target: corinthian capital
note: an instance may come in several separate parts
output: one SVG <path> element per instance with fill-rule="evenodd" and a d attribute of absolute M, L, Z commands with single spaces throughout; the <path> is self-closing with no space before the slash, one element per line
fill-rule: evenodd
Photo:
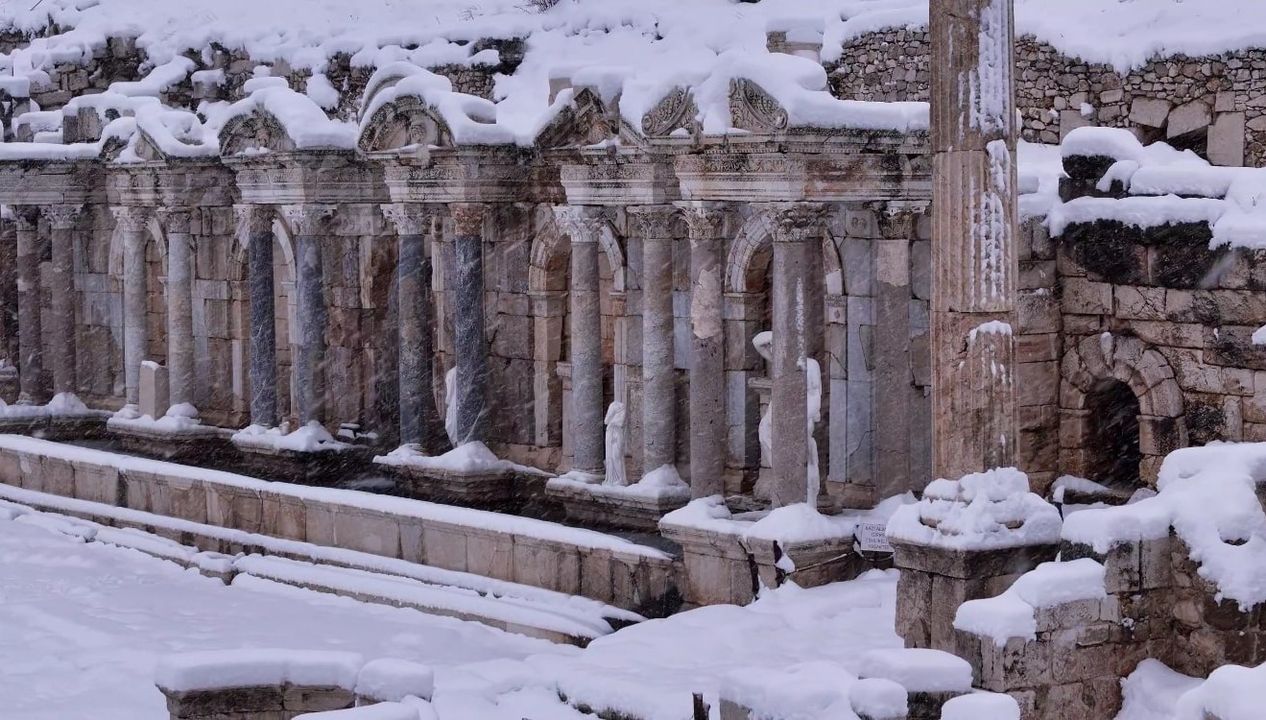
<path fill-rule="evenodd" d="M 635 224 L 639 235 L 644 238 L 661 239 L 671 239 L 679 236 L 683 220 L 681 210 L 673 205 L 631 206 L 627 211 Z"/>
<path fill-rule="evenodd" d="M 190 232 L 191 218 L 191 214 L 188 210 L 180 209 L 165 208 L 157 211 L 157 214 L 163 226 L 165 232 L 173 234 L 186 234 Z"/>
<path fill-rule="evenodd" d="M 234 206 L 235 216 L 239 235 L 245 234 L 248 238 L 268 233 L 272 230 L 273 212 L 272 206 L 248 204 L 239 204 Z"/>
<path fill-rule="evenodd" d="M 117 226 L 128 232 L 141 232 L 145 230 L 150 217 L 150 210 L 143 207 L 118 206 L 110 208 Z"/>
<path fill-rule="evenodd" d="M 689 231 L 690 239 L 695 240 L 705 240 L 718 239 L 724 236 L 726 225 L 726 221 L 730 214 L 729 204 L 724 203 L 700 201 L 684 201 L 676 204 L 681 209 Z"/>
<path fill-rule="evenodd" d="M 43 207 L 43 214 L 47 218 L 52 229 L 57 230 L 69 230 L 75 227 L 82 209 L 82 205 L 54 205 Z"/>
<path fill-rule="evenodd" d="M 334 216 L 336 208 L 331 205 L 304 204 L 283 206 L 282 213 L 288 224 L 298 236 L 309 236 L 319 234 L 329 220 Z"/>
<path fill-rule="evenodd" d="M 428 235 L 432 232 L 435 221 L 441 218 L 445 212 L 443 206 L 436 204 L 404 203 L 382 205 L 382 211 L 385 218 L 395 227 L 398 234 L 403 235 Z"/>
<path fill-rule="evenodd" d="M 554 206 L 553 211 L 560 231 L 569 237 L 572 243 L 598 242 L 608 223 L 607 216 L 603 208 L 592 206 L 567 206 Z"/>
<path fill-rule="evenodd" d="M 40 212 L 37 206 L 24 205 L 22 206 L 14 206 L 13 213 L 17 229 L 24 232 L 33 232 L 37 231 Z"/>
<path fill-rule="evenodd" d="M 826 218 L 826 206 L 820 203 L 795 202 L 774 204 L 768 211 L 775 242 L 801 242 L 821 236 Z"/>

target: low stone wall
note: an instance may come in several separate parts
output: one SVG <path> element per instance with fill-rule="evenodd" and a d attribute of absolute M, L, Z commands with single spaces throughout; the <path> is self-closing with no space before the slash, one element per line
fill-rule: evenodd
<path fill-rule="evenodd" d="M 523 518 L 352 491 L 304 487 L 89 450 L 15 436 L 0 436 L 0 482 L 27 489 L 269 536 L 358 551 L 587 597 L 645 614 L 662 615 L 676 604 L 679 570 L 677 561 L 665 553 L 606 535 Z"/>

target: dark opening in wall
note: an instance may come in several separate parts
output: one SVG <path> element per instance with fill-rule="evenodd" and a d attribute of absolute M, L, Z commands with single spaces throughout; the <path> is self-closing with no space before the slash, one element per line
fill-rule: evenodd
<path fill-rule="evenodd" d="M 1113 488 L 1128 490 L 1141 486 L 1139 475 L 1141 457 L 1139 427 L 1140 402 L 1128 385 L 1118 380 L 1104 380 L 1099 383 L 1087 400 L 1091 426 L 1087 446 L 1089 453 L 1089 479 Z"/>

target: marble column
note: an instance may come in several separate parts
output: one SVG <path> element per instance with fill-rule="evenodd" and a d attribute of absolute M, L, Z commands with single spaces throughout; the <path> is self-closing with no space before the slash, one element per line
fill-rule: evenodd
<path fill-rule="evenodd" d="M 432 434 L 439 425 L 434 393 L 433 357 L 434 353 L 433 330 L 432 264 L 428 246 L 442 210 L 442 206 L 411 204 L 384 205 L 384 214 L 395 227 L 398 235 L 398 276 L 397 281 L 398 335 L 399 428 L 401 445 L 412 445 L 428 453 L 441 445 Z"/>
<path fill-rule="evenodd" d="M 40 241 L 38 232 L 39 216 L 38 208 L 27 206 L 14 207 L 17 230 L 18 347 L 19 351 L 18 359 L 20 403 L 42 404 L 47 401 L 43 356 L 42 309 L 40 267 L 41 261 Z"/>
<path fill-rule="evenodd" d="M 193 297 L 194 258 L 190 228 L 190 214 L 187 210 L 165 209 L 158 212 L 164 229 L 167 247 L 167 324 L 169 393 L 171 406 L 184 404 L 193 405 L 195 400 L 194 384 L 195 380 L 193 314 Z"/>
<path fill-rule="evenodd" d="M 1018 429 L 1015 388 L 1015 322 L 1018 264 L 1016 245 L 1017 206 L 1015 184 L 1014 16 L 1012 0 L 944 0 L 932 4 L 930 31 L 932 47 L 931 138 L 933 154 L 932 309 L 933 477 L 957 478 L 972 472 L 1015 464 Z"/>
<path fill-rule="evenodd" d="M 49 225 L 51 238 L 51 271 L 49 277 L 52 356 L 50 360 L 54 393 L 74 393 L 76 389 L 76 349 L 74 266 L 74 237 L 82 207 L 78 205 L 57 205 L 44 208 L 44 213 Z"/>
<path fill-rule="evenodd" d="M 487 341 L 485 333 L 483 235 L 485 205 L 477 203 L 458 203 L 450 207 L 455 229 L 455 266 L 454 351 L 456 355 L 456 445 L 484 441 L 487 418 L 486 394 L 489 374 Z"/>
<path fill-rule="evenodd" d="M 13 222 L 3 222 L 0 226 L 0 358 L 16 366 L 18 357 L 17 286 L 17 250 L 16 227 Z"/>
<path fill-rule="evenodd" d="M 689 451 L 691 495 L 696 499 L 725 493 L 724 475 L 726 454 L 727 419 L 725 396 L 723 300 L 724 282 L 724 236 L 727 212 L 723 204 L 687 201 L 679 204 L 687 224 L 690 243 L 690 273 L 691 277 L 689 399 L 690 426 Z"/>
<path fill-rule="evenodd" d="M 680 232 L 681 211 L 672 206 L 648 206 L 629 209 L 637 223 L 642 240 L 642 340 L 643 466 L 646 474 L 667 466 L 676 475 L 677 418 L 676 377 L 674 358 L 673 272 L 673 245 Z"/>
<path fill-rule="evenodd" d="M 312 422 L 322 423 L 325 419 L 324 382 L 322 363 L 325 356 L 325 338 L 327 311 L 324 299 L 324 278 L 322 256 L 322 240 L 335 209 L 332 205 L 293 205 L 283 207 L 283 214 L 294 233 L 294 243 L 296 287 L 296 327 L 292 329 L 295 351 L 294 364 L 296 379 L 295 409 L 301 426 Z"/>
<path fill-rule="evenodd" d="M 112 211 L 118 230 L 122 236 L 123 264 L 123 354 L 125 389 L 126 404 L 134 407 L 139 404 L 140 368 L 148 348 L 147 313 L 146 235 L 149 209 L 137 207 L 114 207 Z"/>
<path fill-rule="evenodd" d="M 605 466 L 602 345 L 601 330 L 599 240 L 607 222 L 599 208 L 577 206 L 555 207 L 555 214 L 561 230 L 570 238 L 571 256 L 570 295 L 572 399 L 571 426 L 573 454 L 573 471 L 596 475 L 604 474 Z"/>
<path fill-rule="evenodd" d="M 239 205 L 235 207 L 241 241 L 246 245 L 248 257 L 248 278 L 250 309 L 250 354 L 251 424 L 271 428 L 278 424 L 276 335 L 273 254 L 272 208 L 265 206 Z"/>
<path fill-rule="evenodd" d="M 771 401 L 774 481 L 770 486 L 770 501 L 776 507 L 818 500 L 813 490 L 817 479 L 808 477 L 808 430 L 806 366 L 807 352 L 806 332 L 807 318 L 809 252 L 820 252 L 820 241 L 823 231 L 824 207 L 810 203 L 789 203 L 775 207 L 772 213 L 773 243 L 772 278 L 773 365 Z"/>

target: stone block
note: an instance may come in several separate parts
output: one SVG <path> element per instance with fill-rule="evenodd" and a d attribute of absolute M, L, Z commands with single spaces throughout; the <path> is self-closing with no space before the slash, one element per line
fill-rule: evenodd
<path fill-rule="evenodd" d="M 365 553 L 394 558 L 400 557 L 399 526 L 394 517 L 380 512 L 348 506 L 341 506 L 334 510 L 334 538 L 336 546 Z"/>
<path fill-rule="evenodd" d="M 580 590 L 580 557 L 575 548 L 561 546 L 555 543 L 523 537 L 517 537 L 513 545 L 513 581 L 570 594 L 577 594 Z"/>
<path fill-rule="evenodd" d="M 1142 125 L 1153 128 L 1159 128 L 1164 127 L 1171 110 L 1172 104 L 1167 100 L 1156 98 L 1139 97 L 1132 102 L 1130 113 L 1130 121 L 1135 124 Z"/>
<path fill-rule="evenodd" d="M 1058 401 L 1060 377 L 1059 363 L 1052 361 L 1046 362 L 1017 363 L 1017 398 L 1020 406 L 1032 406 L 1055 405 Z"/>
<path fill-rule="evenodd" d="M 1112 313 L 1113 307 L 1113 286 L 1107 283 L 1100 283 L 1078 278 L 1065 278 L 1064 283 L 1064 291 L 1062 301 L 1063 310 L 1068 313 L 1090 315 L 1107 315 Z"/>
<path fill-rule="evenodd" d="M 299 541 L 307 541 L 307 521 L 306 506 L 302 499 L 289 495 L 265 491 L 261 492 L 262 516 L 262 532 L 270 536 Z"/>
<path fill-rule="evenodd" d="M 467 538 L 460 528 L 455 528 L 439 523 L 433 523 L 423 527 L 423 543 L 426 553 L 425 563 L 444 569 L 465 572 L 467 568 L 468 555 L 466 546 Z"/>
<path fill-rule="evenodd" d="M 1115 294 L 1116 308 L 1115 317 L 1125 319 L 1158 320 L 1166 320 L 1166 311 L 1165 306 L 1166 294 L 1165 289 L 1161 288 L 1141 286 L 1116 286 L 1114 290 Z"/>
<path fill-rule="evenodd" d="M 1207 142 L 1207 156 L 1212 165 L 1237 167 L 1245 165 L 1246 132 L 1245 115 L 1241 113 L 1224 113 L 1219 115 L 1209 128 Z"/>
<path fill-rule="evenodd" d="M 468 533 L 466 545 L 467 553 L 467 572 L 493 578 L 506 579 L 513 578 L 514 540 L 512 536 L 501 533 L 481 533 L 472 530 Z"/>
<path fill-rule="evenodd" d="M 109 505 L 115 505 L 119 499 L 119 472 L 115 467 L 82 462 L 75 462 L 74 467 L 74 498 Z"/>
<path fill-rule="evenodd" d="M 1061 322 L 1059 300 L 1052 294 L 1048 292 L 1020 292 L 1017 298 L 1017 322 L 1020 335 L 1044 333 L 1056 333 L 1060 330 Z"/>
<path fill-rule="evenodd" d="M 1173 109 L 1169 114 L 1166 130 L 1168 138 L 1173 139 L 1208 127 L 1212 121 L 1212 114 L 1208 104 L 1199 100 L 1194 100 Z"/>
<path fill-rule="evenodd" d="M 139 410 L 142 415 L 147 415 L 155 419 L 165 416 L 170 404 L 168 369 L 164 366 L 151 362 L 142 362 L 140 370 L 139 389 Z"/>

